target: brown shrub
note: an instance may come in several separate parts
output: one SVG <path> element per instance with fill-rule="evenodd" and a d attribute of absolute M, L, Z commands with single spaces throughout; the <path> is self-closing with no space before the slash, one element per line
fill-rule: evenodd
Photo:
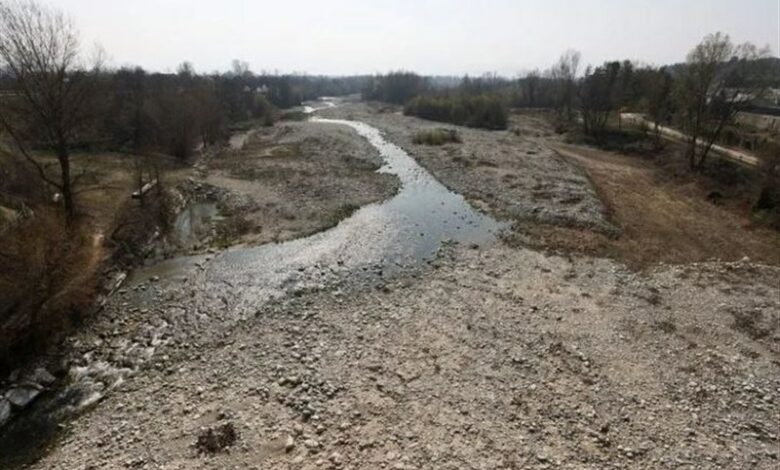
<path fill-rule="evenodd" d="M 462 140 L 459 134 L 456 130 L 438 128 L 440 129 L 430 129 L 421 131 L 413 136 L 413 143 L 418 145 L 441 146 L 450 143 L 461 143 Z"/>
<path fill-rule="evenodd" d="M 164 233 L 169 228 L 169 224 L 173 217 L 173 208 L 174 204 L 170 199 L 170 195 L 165 191 L 153 191 L 147 195 L 144 206 L 140 206 L 138 200 L 128 200 L 118 210 L 110 231 L 109 242 L 113 247 L 112 258 L 114 262 L 127 268 L 139 265 L 147 257 L 146 251 L 154 233 Z"/>
<path fill-rule="evenodd" d="M 21 352 L 32 349 L 41 349 L 62 337 L 90 306 L 96 289 L 96 273 L 101 257 L 100 245 L 91 237 L 83 226 L 66 227 L 59 213 L 51 209 L 38 209 L 32 217 L 21 221 L 0 235 L 0 359 L 0 368 L 11 366 Z"/>

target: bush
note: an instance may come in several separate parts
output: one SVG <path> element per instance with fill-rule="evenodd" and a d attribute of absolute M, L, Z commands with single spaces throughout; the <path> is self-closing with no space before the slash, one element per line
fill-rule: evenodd
<path fill-rule="evenodd" d="M 421 96 L 412 100 L 405 106 L 404 113 L 430 120 L 477 128 L 483 128 L 493 130 L 503 130 L 507 128 L 508 122 L 508 112 L 502 100 L 497 96 L 485 94 L 474 96 L 465 95 L 449 96 Z"/>
<path fill-rule="evenodd" d="M 413 143 L 419 145 L 423 145 L 440 146 L 449 143 L 460 143 L 462 141 L 457 131 L 448 129 L 432 129 L 418 132 L 413 138 Z"/>
<path fill-rule="evenodd" d="M 18 354 L 10 353 L 44 347 L 61 338 L 89 307 L 95 294 L 97 265 L 101 258 L 99 249 L 83 227 L 63 228 L 62 218 L 54 209 L 38 209 L 33 217 L 22 221 L 0 234 L 0 359 L 0 369 L 12 366 L 11 361 L 18 360 Z"/>
<path fill-rule="evenodd" d="M 428 84 L 425 78 L 413 73 L 407 72 L 393 72 L 388 74 L 371 78 L 366 84 L 362 92 L 362 96 L 364 100 L 373 100 L 380 101 L 402 105 L 406 103 L 410 100 L 426 91 Z"/>

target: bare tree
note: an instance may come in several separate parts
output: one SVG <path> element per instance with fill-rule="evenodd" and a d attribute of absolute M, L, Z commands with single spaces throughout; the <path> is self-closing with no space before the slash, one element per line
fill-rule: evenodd
<path fill-rule="evenodd" d="M 234 77 L 247 78 L 251 76 L 252 74 L 249 63 L 238 59 L 234 59 L 231 64 L 231 73 Z"/>
<path fill-rule="evenodd" d="M 541 74 L 537 69 L 528 73 L 521 81 L 524 93 L 523 94 L 525 105 L 529 107 L 537 107 L 537 97 L 539 90 L 541 79 Z"/>
<path fill-rule="evenodd" d="M 558 61 L 552 68 L 550 72 L 551 78 L 557 83 L 556 104 L 556 109 L 560 115 L 565 115 L 568 121 L 574 121 L 574 100 L 576 92 L 575 87 L 575 82 L 578 71 L 581 58 L 580 52 L 573 50 L 568 50 L 561 55 Z"/>
<path fill-rule="evenodd" d="M 758 59 L 768 54 L 767 50 L 758 50 L 754 45 L 747 43 L 735 46 L 728 35 L 719 32 L 708 36 L 689 53 L 685 69 L 677 83 L 676 95 L 680 111 L 681 124 L 688 136 L 687 156 L 692 169 L 699 169 L 703 166 L 710 151 L 726 125 L 732 122 L 736 114 L 762 93 L 765 82 L 756 76 Z"/>
<path fill-rule="evenodd" d="M 621 72 L 621 62 L 609 62 L 594 69 L 588 67 L 582 80 L 577 88 L 577 93 L 579 108 L 581 113 L 584 132 L 599 139 L 603 136 L 610 116 L 620 101 L 620 96 L 618 83 Z"/>
<path fill-rule="evenodd" d="M 644 106 L 653 124 L 653 132 L 656 147 L 660 145 L 660 128 L 662 124 L 668 120 L 672 112 L 672 77 L 664 67 L 659 69 L 649 69 L 644 72 L 642 83 L 643 93 L 645 97 L 645 101 Z"/>
<path fill-rule="evenodd" d="M 94 118 L 90 103 L 94 96 L 101 60 L 97 58 L 89 70 L 81 61 L 78 34 L 72 21 L 59 11 L 49 9 L 32 1 L 0 1 L 0 65 L 6 69 L 12 78 L 14 87 L 12 96 L 3 103 L 0 125 L 10 136 L 26 160 L 34 166 L 42 180 L 61 192 L 68 219 L 72 220 L 75 213 L 70 157 L 72 149 Z M 55 153 L 59 166 L 59 178 L 49 175 L 42 163 L 31 155 L 30 142 L 36 141 Z"/>

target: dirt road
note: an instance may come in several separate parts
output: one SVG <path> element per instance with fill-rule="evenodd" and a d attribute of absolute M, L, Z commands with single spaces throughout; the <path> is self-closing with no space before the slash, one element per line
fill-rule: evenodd
<path fill-rule="evenodd" d="M 714 144 L 710 150 L 722 156 L 735 162 L 753 167 L 758 167 L 761 163 L 760 159 L 754 155 L 740 151 Z M 688 136 L 681 132 L 665 126 L 659 126 L 659 131 L 663 137 L 683 142 L 688 140 Z M 652 130 L 653 124 L 645 119 L 642 115 L 633 113 L 622 113 L 621 118 L 631 123 L 642 125 L 646 126 Z M 703 147 L 706 145 L 702 142 L 698 144 Z"/>

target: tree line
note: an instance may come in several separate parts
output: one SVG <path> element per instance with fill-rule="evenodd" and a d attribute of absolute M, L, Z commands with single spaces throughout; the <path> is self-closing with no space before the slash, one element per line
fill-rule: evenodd
<path fill-rule="evenodd" d="M 573 50 L 566 51 L 546 72 L 532 71 L 517 79 L 510 79 L 491 74 L 475 78 L 467 76 L 450 85 L 436 86 L 449 80 L 421 77 L 409 72 L 398 72 L 373 77 L 368 88 L 363 91 L 364 98 L 405 105 L 405 113 L 429 119 L 474 127 L 506 129 L 507 108 L 544 108 L 553 110 L 558 127 L 565 130 L 578 127 L 587 135 L 597 140 L 604 139 L 614 119 L 621 125 L 621 112 L 641 113 L 650 123 L 656 140 L 660 140 L 660 128 L 667 125 L 676 127 L 686 135 L 687 159 L 691 168 L 697 170 L 704 166 L 713 146 L 740 111 L 749 110 L 772 87 L 780 87 L 780 59 L 770 57 L 768 49 L 760 49 L 750 43 L 734 44 L 728 35 L 717 33 L 707 36 L 689 52 L 685 63 L 663 66 L 642 65 L 629 61 L 609 61 L 597 66 L 582 67 L 581 53 Z"/>
<path fill-rule="evenodd" d="M 69 220 L 75 216 L 74 180 L 71 157 L 74 151 L 82 149 L 101 149 L 124 152 L 139 156 L 163 154 L 186 160 L 198 146 L 214 144 L 227 137 L 231 124 L 252 119 L 271 125 L 278 116 L 278 110 L 300 105 L 302 101 L 325 95 L 356 93 L 363 87 L 366 77 L 337 78 L 300 75 L 254 74 L 245 62 L 235 60 L 227 73 L 198 74 L 189 62 L 182 63 L 175 73 L 148 72 L 139 67 L 107 68 L 102 51 L 89 54 L 81 47 L 76 26 L 65 14 L 35 2 L 0 2 L 0 129 L 11 152 L 22 156 L 35 170 L 43 182 L 59 194 Z M 56 156 L 59 170 L 53 173 L 35 155 L 36 151 L 50 152 Z"/>

